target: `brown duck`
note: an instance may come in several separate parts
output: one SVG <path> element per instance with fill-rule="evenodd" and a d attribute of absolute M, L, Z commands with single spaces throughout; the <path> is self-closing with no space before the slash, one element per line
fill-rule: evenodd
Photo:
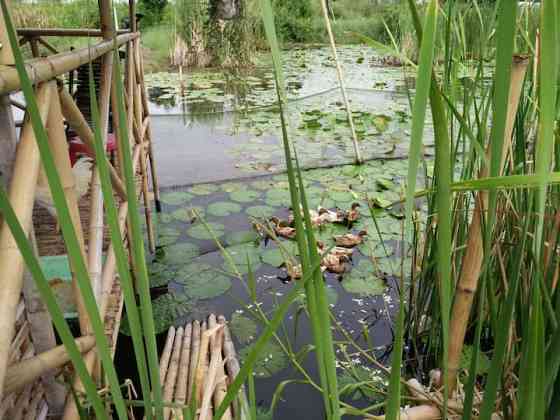
<path fill-rule="evenodd" d="M 342 235 L 337 235 L 333 237 L 337 246 L 340 247 L 351 248 L 360 244 L 363 243 L 364 238 L 367 234 L 367 231 L 363 230 L 356 234 L 350 233 Z"/>

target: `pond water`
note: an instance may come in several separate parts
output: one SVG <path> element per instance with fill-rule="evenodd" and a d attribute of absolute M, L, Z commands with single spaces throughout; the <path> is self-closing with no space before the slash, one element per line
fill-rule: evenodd
<path fill-rule="evenodd" d="M 279 115 L 274 106 L 275 95 L 269 64 L 264 60 L 250 76 L 209 72 L 187 74 L 183 89 L 175 74 L 153 74 L 147 78 L 152 114 L 152 128 L 163 209 L 155 218 L 159 249 L 149 263 L 156 327 L 163 339 L 168 327 L 204 317 L 212 312 L 229 318 L 240 356 L 246 353 L 263 327 L 254 321 L 256 308 L 250 302 L 246 282 L 248 270 L 254 271 L 257 282 L 257 305 L 269 317 L 292 286 L 286 268 L 287 254 L 298 254 L 292 240 L 263 241 L 253 226 L 266 223 L 273 215 L 282 220 L 289 217 L 290 198 L 281 145 Z M 365 242 L 355 247 L 342 275 L 326 272 L 325 279 L 332 312 L 346 333 L 385 364 L 392 345 L 392 320 L 398 298 L 398 280 L 402 267 L 410 271 L 410 257 L 402 239 L 402 209 L 399 204 L 406 175 L 410 120 L 408 96 L 403 88 L 405 77 L 402 69 L 377 67 L 378 55 L 368 48 L 346 47 L 340 50 L 361 149 L 368 162 L 360 167 L 350 165 L 354 158 L 350 131 L 338 89 L 334 66 L 328 49 L 297 49 L 286 52 L 284 65 L 289 91 L 290 136 L 304 168 L 303 177 L 310 206 L 348 211 L 354 203 L 360 204 L 361 216 L 354 224 L 329 223 L 315 231 L 327 249 L 335 243 L 332 236 L 367 231 Z M 278 335 L 280 343 L 273 340 L 255 369 L 257 397 L 264 418 L 272 418 L 268 410 L 278 383 L 303 376 L 290 365 L 281 345 L 297 354 L 312 341 L 302 296 L 292 307 Z M 321 419 L 322 396 L 309 385 L 291 384 L 285 388 L 273 416 Z M 337 346 L 340 382 L 344 385 L 378 377 L 381 390 L 386 379 L 351 347 Z M 359 387 L 344 395 L 344 400 L 359 408 L 369 406 L 379 398 L 369 387 Z M 311 377 L 317 379 L 313 352 L 302 352 L 302 364 Z M 431 141 L 426 141 L 426 169 L 430 172 Z M 342 343 L 348 337 L 337 329 L 334 338 Z M 369 213 L 368 202 L 374 203 L 375 221 Z M 124 317 L 121 331 L 125 337 L 128 325 Z M 128 357 L 120 350 L 116 360 Z"/>

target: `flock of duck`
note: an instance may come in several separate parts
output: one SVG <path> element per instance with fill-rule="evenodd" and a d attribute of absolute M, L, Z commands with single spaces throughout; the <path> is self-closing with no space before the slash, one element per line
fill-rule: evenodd
<path fill-rule="evenodd" d="M 356 234 L 352 232 L 340 235 L 333 235 L 335 246 L 327 248 L 322 241 L 317 240 L 317 251 L 322 256 L 321 265 L 321 270 L 341 275 L 349 269 L 354 247 L 362 244 L 368 231 L 362 230 Z M 319 229 L 328 224 L 341 224 L 350 228 L 360 218 L 360 203 L 353 203 L 350 209 L 346 211 L 338 209 L 332 210 L 320 207 L 316 210 L 310 210 L 310 217 L 312 226 Z M 277 241 L 279 237 L 291 240 L 296 238 L 295 218 L 292 211 L 287 220 L 283 220 L 273 217 L 268 220 L 268 226 L 255 224 L 257 231 L 265 239 L 265 244 L 270 240 Z M 302 275 L 301 264 L 295 262 L 290 258 L 286 258 L 285 265 L 289 280 L 300 279 Z"/>

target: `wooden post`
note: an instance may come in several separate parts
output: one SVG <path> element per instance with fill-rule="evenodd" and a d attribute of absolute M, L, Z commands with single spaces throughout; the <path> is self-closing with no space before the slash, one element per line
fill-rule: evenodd
<path fill-rule="evenodd" d="M 215 389 L 213 395 L 213 404 L 214 408 L 219 407 L 225 398 L 227 390 L 226 378 L 222 355 L 223 339 L 223 334 L 222 339 L 218 344 L 216 334 L 211 337 L 210 347 L 214 349 L 219 346 L 219 351 L 216 356 L 219 360 L 217 367 Z M 209 328 L 211 329 L 215 328 L 217 324 L 216 316 L 212 314 L 208 317 Z M 229 406 L 220 420 L 232 420 L 232 414 Z"/>
<path fill-rule="evenodd" d="M 4 380 L 10 352 L 11 342 L 14 334 L 16 311 L 20 298 L 24 265 L 22 257 L 9 228 L 6 224 L 1 224 L 0 229 L 0 266 L 3 270 L 3 281 L 0 290 L 0 318 L 2 333 L 0 337 L 0 391 L 4 386 Z M 9 199 L 13 209 L 24 231 L 28 234 L 31 227 L 35 191 L 40 164 L 40 159 L 34 132 L 28 119 L 23 127 L 14 166 L 13 177 L 10 184 Z M 47 83 L 39 87 L 37 95 L 37 100 L 42 121 L 46 123 L 54 89 L 53 83 Z"/>

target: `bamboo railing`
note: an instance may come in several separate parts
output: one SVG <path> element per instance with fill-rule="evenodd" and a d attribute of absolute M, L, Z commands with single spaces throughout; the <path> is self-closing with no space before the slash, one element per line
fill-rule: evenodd
<path fill-rule="evenodd" d="M 20 46 L 29 43 L 33 57 L 25 63 L 27 72 L 36 89 L 36 98 L 63 186 L 72 219 L 88 269 L 102 319 L 113 315 L 107 334 L 114 351 L 123 300 L 116 274 L 115 254 L 111 245 L 104 250 L 104 206 L 98 172 L 94 160 L 89 193 L 89 214 L 85 220 L 79 209 L 79 201 L 69 157 L 64 123 L 68 125 L 79 137 L 93 157 L 93 131 L 61 77 L 83 65 L 98 59 L 102 60 L 99 96 L 100 126 L 103 142 L 108 141 L 110 112 L 117 116 L 115 80 L 113 57 L 115 48 L 125 52 L 124 77 L 127 128 L 133 159 L 133 166 L 138 179 L 137 199 L 142 199 L 145 211 L 149 248 L 156 250 L 151 215 L 153 200 L 159 210 L 159 195 L 151 137 L 148 103 L 144 82 L 140 38 L 136 28 L 134 0 L 130 1 L 130 31 L 115 31 L 110 2 L 99 0 L 101 29 L 97 30 L 19 28 Z M 0 219 L 0 268 L 3 274 L 3 284 L 0 290 L 0 321 L 4 328 L 0 338 L 0 417 L 9 412 L 35 419 L 39 409 L 46 415 L 43 402 L 49 400 L 46 387 L 39 393 L 31 392 L 70 360 L 63 346 L 55 347 L 49 316 L 27 316 L 23 309 L 36 305 L 37 296 L 32 293 L 23 293 L 25 265 L 9 229 Z M 25 110 L 25 104 L 13 104 L 8 95 L 20 89 L 19 77 L 14 67 L 2 15 L 0 44 L 0 151 L 7 151 L 0 158 L 1 181 L 8 187 L 10 202 L 25 232 L 33 238 L 33 214 L 36 187 L 42 170 L 34 133 L 29 120 L 25 119 L 17 141 L 11 106 Z M 73 297 L 76 303 L 81 335 L 76 340 L 89 370 L 102 383 L 104 378 L 99 369 L 88 317 L 77 283 L 73 278 Z M 127 224 L 128 200 L 119 163 L 109 167 L 113 189 L 119 200 L 119 223 L 124 240 L 129 243 Z M 83 36 L 99 38 L 92 46 L 60 54 L 44 37 L 50 36 Z M 14 358 L 14 340 L 23 335 L 30 336 L 31 342 L 42 340 L 30 332 L 41 330 L 51 331 L 47 347 L 44 342 L 34 347 L 43 349 L 40 354 L 28 349 Z M 71 420 L 79 418 L 73 397 L 67 395 L 63 418 Z M 23 323 L 27 326 L 31 322 L 45 324 L 25 329 L 17 327 Z M 116 136 L 118 123 L 116 116 L 113 120 L 113 131 Z M 73 385 L 78 393 L 82 385 L 76 379 Z"/>

